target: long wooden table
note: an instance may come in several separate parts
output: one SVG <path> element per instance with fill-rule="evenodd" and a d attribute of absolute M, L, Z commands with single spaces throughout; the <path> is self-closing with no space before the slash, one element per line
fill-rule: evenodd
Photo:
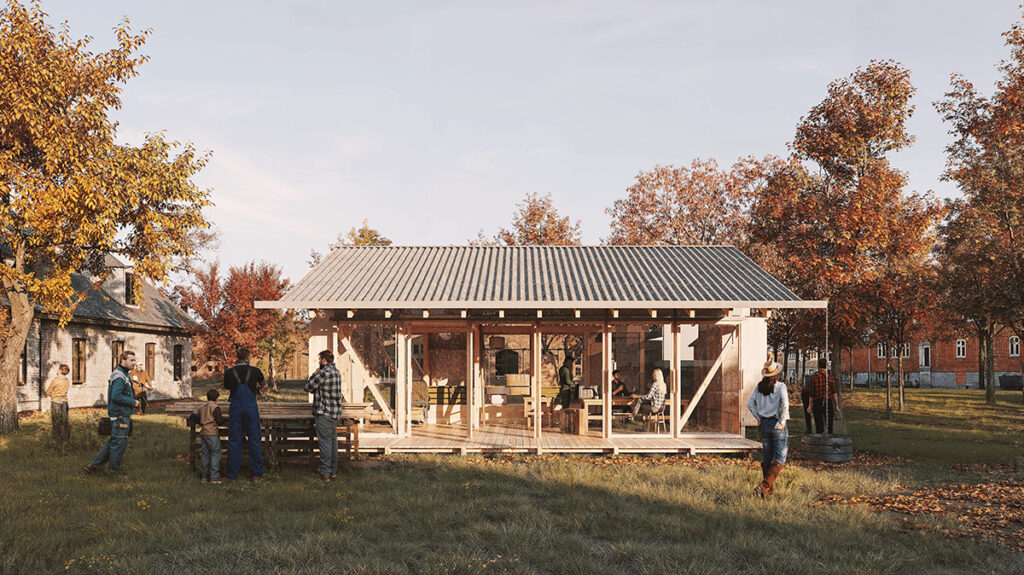
<path fill-rule="evenodd" d="M 311 405 L 307 403 L 259 402 L 259 408 L 262 445 L 269 467 L 276 468 L 284 461 L 313 461 L 319 451 Z M 344 404 L 342 410 L 342 415 L 338 423 L 338 447 L 339 461 L 344 465 L 348 464 L 353 454 L 358 455 L 358 426 L 355 421 L 372 416 L 370 404 Z M 204 401 L 179 401 L 166 406 L 166 413 L 186 417 L 204 405 Z M 188 454 L 190 468 L 194 473 L 199 449 L 199 426 L 191 422 Z M 228 433 L 227 425 L 217 427 L 225 450 Z M 220 401 L 219 406 L 225 418 L 229 418 L 229 403 Z"/>

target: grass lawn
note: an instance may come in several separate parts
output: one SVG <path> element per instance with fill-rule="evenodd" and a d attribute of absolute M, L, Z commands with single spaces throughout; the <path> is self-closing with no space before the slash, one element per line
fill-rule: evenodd
<path fill-rule="evenodd" d="M 978 392 L 910 391 L 907 412 L 894 422 L 886 421 L 878 390 L 857 390 L 846 408 L 856 448 L 880 455 L 859 455 L 853 464 L 829 467 L 801 461 L 794 432 L 794 460 L 776 485 L 777 497 L 765 503 L 750 494 L 760 472 L 753 460 L 724 458 L 533 456 L 514 457 L 392 456 L 322 485 L 307 468 L 270 472 L 264 482 L 209 486 L 189 477 L 183 456 L 187 432 L 180 420 L 157 413 L 138 418 L 121 476 L 82 474 L 81 469 L 103 442 L 92 429 L 98 413 L 73 410 L 73 441 L 62 449 L 51 443 L 48 417 L 26 418 L 19 432 L 0 438 L 0 573 L 95 572 L 210 572 L 467 573 L 507 572 L 514 573 L 1024 573 L 1024 556 L 987 537 L 947 537 L 957 521 L 944 515 L 903 516 L 878 511 L 869 504 L 846 504 L 858 497 L 880 500 L 930 485 L 1000 481 L 1019 484 L 1021 394 L 1005 396 L 997 408 L 987 408 Z M 956 466 L 952 464 L 1002 464 L 998 466 Z"/>

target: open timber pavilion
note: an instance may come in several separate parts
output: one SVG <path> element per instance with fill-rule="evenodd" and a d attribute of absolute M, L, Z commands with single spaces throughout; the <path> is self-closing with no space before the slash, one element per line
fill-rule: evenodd
<path fill-rule="evenodd" d="M 688 453 L 738 452 L 759 449 L 761 445 L 744 438 L 744 427 L 755 423 L 744 405 L 758 382 L 767 351 L 766 320 L 775 308 L 824 308 L 827 302 L 802 300 L 733 247 L 560 246 L 544 247 L 425 247 L 365 246 L 336 248 L 279 300 L 255 302 L 258 308 L 305 309 L 315 311 L 309 339 L 310 370 L 315 369 L 319 351 L 333 349 L 347 401 L 371 404 L 372 412 L 360 422 L 360 451 L 369 452 Z M 662 368 L 668 388 L 664 416 L 631 421 L 627 398 L 612 396 L 612 372 L 618 369 L 626 386 L 641 395 L 648 391 L 655 368 Z M 572 369 L 578 391 L 569 409 L 554 412 L 549 404 L 557 393 L 557 371 L 567 354 L 574 358 Z"/>

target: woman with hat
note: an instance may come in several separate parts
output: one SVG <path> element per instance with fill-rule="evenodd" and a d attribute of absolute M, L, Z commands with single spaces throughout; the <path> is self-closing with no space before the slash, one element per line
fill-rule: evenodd
<path fill-rule="evenodd" d="M 785 384 L 778 380 L 782 368 L 779 363 L 769 360 L 761 371 L 762 379 L 748 401 L 748 408 L 758 422 L 763 448 L 762 474 L 763 478 L 759 485 L 754 488 L 755 494 L 763 498 L 771 496 L 773 492 L 773 486 L 784 466 L 788 449 L 788 433 L 786 422 L 789 417 L 789 406 L 788 393 Z"/>

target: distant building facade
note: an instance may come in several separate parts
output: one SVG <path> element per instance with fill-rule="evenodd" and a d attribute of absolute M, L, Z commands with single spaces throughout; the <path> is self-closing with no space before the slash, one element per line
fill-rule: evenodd
<path fill-rule="evenodd" d="M 104 406 L 107 400 L 107 381 L 123 350 L 134 350 L 139 367 L 145 367 L 152 377 L 154 391 L 149 394 L 149 400 L 191 397 L 191 373 L 192 355 L 190 329 L 193 323 L 181 309 L 152 286 L 143 283 L 142 294 L 135 294 L 132 268 L 108 255 L 106 263 L 112 274 L 98 289 L 86 275 L 73 274 L 73 287 L 86 298 L 76 308 L 72 321 L 61 328 L 56 317 L 43 313 L 37 308 L 28 336 L 22 359 L 17 390 L 19 410 L 47 410 L 50 404 L 43 393 L 52 378 L 58 375 L 61 363 L 69 366 L 71 385 L 68 395 L 71 407 Z"/>
<path fill-rule="evenodd" d="M 870 346 L 854 348 L 852 354 L 852 368 L 855 385 L 885 385 L 887 361 L 890 369 L 896 374 L 898 361 L 902 359 L 905 383 L 912 386 L 943 388 L 979 388 L 978 373 L 978 361 L 979 343 L 976 337 L 960 337 L 947 341 L 914 340 L 897 350 L 882 343 L 874 343 Z M 993 338 L 994 366 L 997 388 L 1002 380 L 1004 386 L 1018 386 L 1022 371 L 1021 339 L 1009 330 L 1004 330 Z M 851 354 L 845 350 L 842 355 L 842 371 L 848 374 L 851 370 Z"/>

